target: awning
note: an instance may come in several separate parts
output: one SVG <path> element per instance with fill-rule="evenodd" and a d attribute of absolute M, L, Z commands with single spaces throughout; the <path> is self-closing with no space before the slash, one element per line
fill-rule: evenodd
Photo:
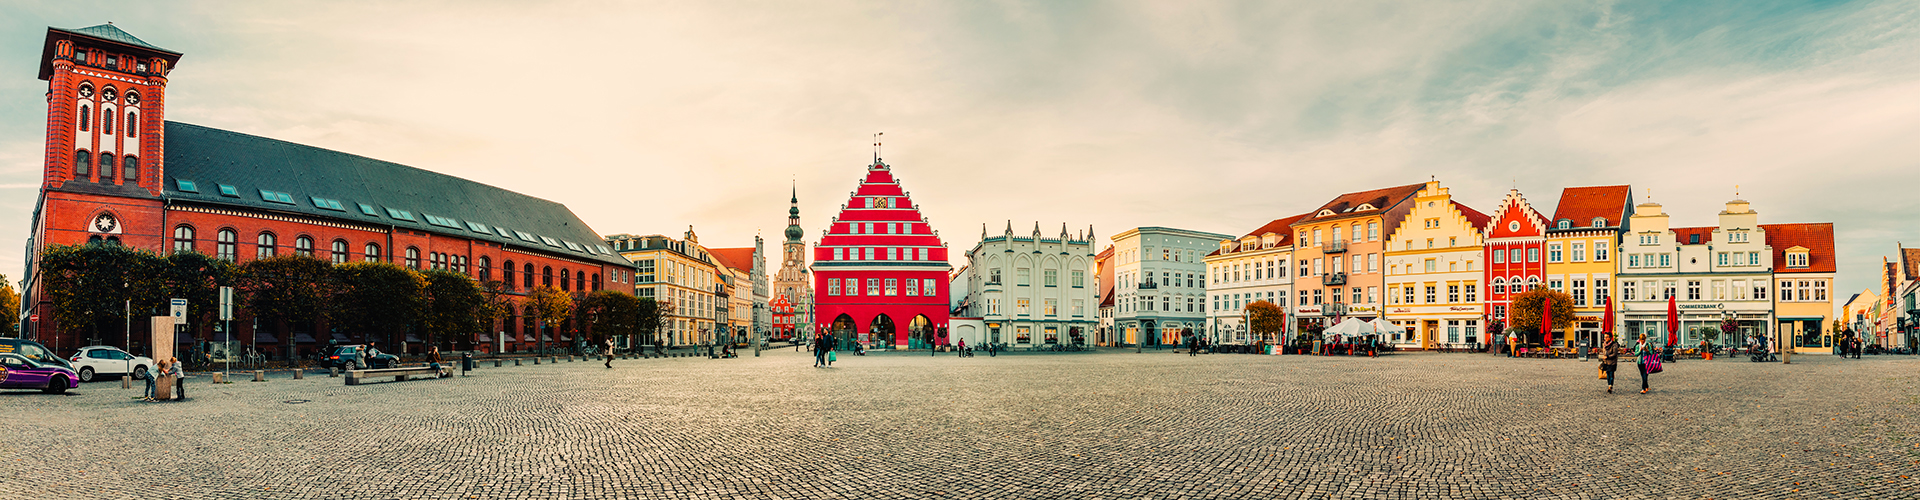
<path fill-rule="evenodd" d="M 411 343 L 418 343 L 422 342 L 420 338 L 412 334 L 407 334 L 404 341 Z"/>
<path fill-rule="evenodd" d="M 571 337 L 566 335 L 562 335 L 560 338 L 561 341 L 572 341 Z"/>
<path fill-rule="evenodd" d="M 306 333 L 297 333 L 296 336 L 295 341 L 299 343 L 312 343 L 316 342 L 314 338 L 310 335 Z"/>
<path fill-rule="evenodd" d="M 254 334 L 254 342 L 259 343 L 273 344 L 278 342 L 276 337 L 271 334 L 271 333 L 263 331 L 256 331 Z"/>
<path fill-rule="evenodd" d="M 476 342 L 488 343 L 492 342 L 492 337 L 487 334 L 478 334 L 477 337 Z"/>
<path fill-rule="evenodd" d="M 553 341 L 551 337 L 552 336 L 542 335 L 541 337 L 542 341 L 548 342 L 552 342 Z"/>

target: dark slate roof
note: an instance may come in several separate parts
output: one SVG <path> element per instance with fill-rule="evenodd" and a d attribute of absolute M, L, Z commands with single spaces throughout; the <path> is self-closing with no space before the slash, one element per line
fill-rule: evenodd
<path fill-rule="evenodd" d="M 54 30 L 89 36 L 133 46 L 176 55 L 181 53 L 150 44 L 110 24 L 104 24 L 85 28 L 71 29 L 51 28 Z"/>
<path fill-rule="evenodd" d="M 494 242 L 517 248 L 629 267 L 629 260 L 605 250 L 602 238 L 562 204 L 447 175 L 336 151 L 201 126 L 169 121 L 166 125 L 165 196 L 170 199 L 288 213 L 352 223 L 399 228 Z M 290 194 L 291 204 L 266 201 L 261 190 Z M 337 201 L 345 211 L 321 208 L 313 198 Z M 220 184 L 236 188 L 238 197 L 222 196 Z M 408 211 L 413 221 L 397 219 L 388 210 Z M 181 191 L 181 179 L 194 182 L 197 192 Z M 371 206 L 376 215 L 363 214 L 360 204 Z M 518 236 L 523 231 L 536 241 L 528 243 Z M 475 231 L 471 224 L 485 224 L 486 232 Z M 448 227 L 431 223 L 435 219 L 458 227 Z M 560 245 L 546 244 L 547 237 Z"/>

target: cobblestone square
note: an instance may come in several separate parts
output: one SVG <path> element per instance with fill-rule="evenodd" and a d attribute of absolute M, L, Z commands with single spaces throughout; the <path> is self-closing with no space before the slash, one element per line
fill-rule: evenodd
<path fill-rule="evenodd" d="M 1798 356 L 1791 365 L 1740 360 L 1681 361 L 1654 377 L 1652 394 L 1637 394 L 1637 374 L 1624 365 L 1618 394 L 1606 395 L 1593 362 L 1496 358 L 1488 355 L 1408 353 L 1376 358 L 1103 352 L 962 357 L 901 354 L 841 357 L 832 369 L 811 369 L 808 358 L 789 349 L 728 360 L 685 358 L 582 362 L 481 368 L 466 378 L 350 386 L 321 374 L 214 386 L 205 375 L 189 379 L 190 402 L 144 404 L 114 382 L 89 383 L 65 396 L 13 391 L 0 396 L 10 446 L 1 452 L 0 496 L 45 498 L 1688 498 L 1914 498 L 1920 494 L 1920 401 L 1915 358 Z"/>

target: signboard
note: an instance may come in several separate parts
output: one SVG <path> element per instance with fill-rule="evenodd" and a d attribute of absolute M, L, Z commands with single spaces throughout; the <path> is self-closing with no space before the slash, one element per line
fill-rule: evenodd
<path fill-rule="evenodd" d="M 1301 306 L 1297 306 L 1296 310 L 1296 314 L 1303 315 L 1319 315 L 1322 311 L 1321 305 L 1315 304 L 1317 305 Z"/>
<path fill-rule="evenodd" d="M 232 287 L 222 286 L 219 290 L 219 319 L 223 321 L 230 321 L 233 317 L 233 305 L 234 295 Z"/>
<path fill-rule="evenodd" d="M 37 313 L 35 314 L 30 315 L 30 322 L 35 322 L 36 324 L 39 318 L 39 315 Z"/>
<path fill-rule="evenodd" d="M 176 324 L 182 325 L 187 324 L 187 313 L 188 303 L 187 299 L 174 298 L 170 300 L 170 315 Z"/>

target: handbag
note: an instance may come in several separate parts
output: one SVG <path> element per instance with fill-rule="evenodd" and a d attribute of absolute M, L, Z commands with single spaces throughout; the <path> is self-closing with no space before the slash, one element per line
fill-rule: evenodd
<path fill-rule="evenodd" d="M 836 351 L 829 351 L 827 358 L 829 362 L 837 361 Z"/>
<path fill-rule="evenodd" d="M 1598 370 L 1598 379 L 1603 380 L 1607 378 L 1605 369 L 1603 367 Z"/>
<path fill-rule="evenodd" d="M 1662 364 L 1659 355 L 1648 355 L 1643 358 L 1643 362 L 1646 366 L 1646 372 L 1649 374 L 1654 374 L 1662 372 L 1663 370 Z"/>

